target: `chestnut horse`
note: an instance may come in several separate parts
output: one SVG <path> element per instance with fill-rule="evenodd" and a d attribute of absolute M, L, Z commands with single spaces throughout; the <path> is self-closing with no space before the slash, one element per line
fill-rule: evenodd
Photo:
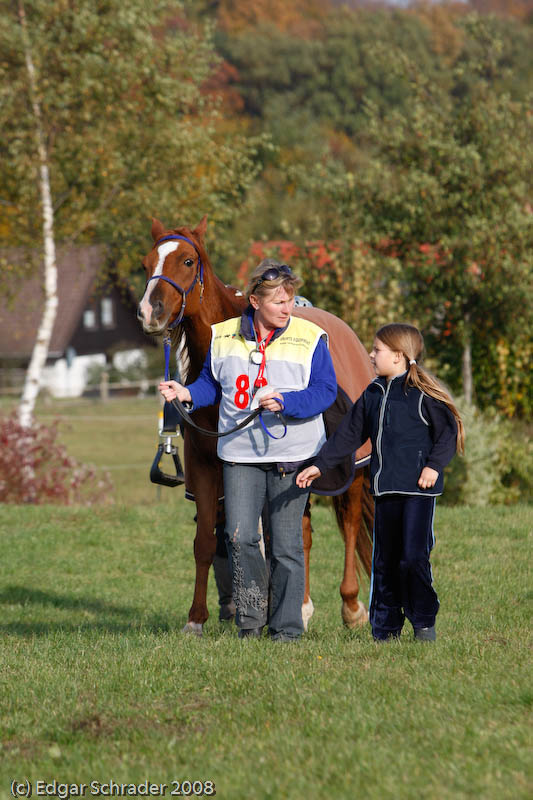
<path fill-rule="evenodd" d="M 242 293 L 224 284 L 213 272 L 204 244 L 207 221 L 205 216 L 196 228 L 181 227 L 169 230 L 154 218 L 151 231 L 155 245 L 142 261 L 148 283 L 138 308 L 138 317 L 146 334 L 158 335 L 169 332 L 174 349 L 185 355 L 186 366 L 182 381 L 189 383 L 196 379 L 202 367 L 210 344 L 212 324 L 241 315 L 246 303 Z M 208 619 L 207 590 L 208 573 L 216 551 L 215 529 L 219 500 L 223 495 L 221 464 L 216 455 L 216 441 L 185 425 L 184 454 L 187 492 L 195 498 L 197 509 L 197 528 L 194 543 L 196 578 L 193 600 L 185 630 L 201 635 L 203 623 Z M 343 622 L 351 628 L 363 625 L 369 617 L 363 603 L 359 600 L 358 559 L 369 575 L 371 566 L 373 501 L 370 495 L 366 469 L 358 468 L 352 483 L 344 493 L 333 498 L 337 521 L 345 543 L 344 573 L 340 588 Z M 294 309 L 294 314 L 313 321 L 328 333 L 331 354 L 339 384 L 353 402 L 373 378 L 374 374 L 368 355 L 357 337 L 347 325 L 332 314 L 312 307 Z M 306 569 L 305 601 L 302 611 L 306 628 L 313 609 L 309 593 L 309 557 L 312 539 L 309 504 L 303 522 L 303 539 Z M 218 406 L 195 410 L 191 415 L 196 424 L 213 431 L 217 430 Z M 356 463 L 364 463 L 371 447 L 367 442 L 356 455 Z"/>

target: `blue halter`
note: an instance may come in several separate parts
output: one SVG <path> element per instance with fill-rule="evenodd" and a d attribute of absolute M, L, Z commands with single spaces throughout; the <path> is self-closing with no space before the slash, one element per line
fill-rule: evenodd
<path fill-rule="evenodd" d="M 200 254 L 194 242 L 184 236 L 176 234 L 172 234 L 163 237 L 156 242 L 154 248 L 166 241 L 173 240 L 182 240 L 190 244 L 194 249 L 198 255 L 198 259 L 196 271 L 194 279 L 190 287 L 186 291 L 166 275 L 155 275 L 148 278 L 147 283 L 152 280 L 162 280 L 172 285 L 176 290 L 182 294 L 182 306 L 179 314 L 176 320 L 168 326 L 168 331 L 174 328 L 181 322 L 183 318 L 186 306 L 186 298 L 193 289 L 198 281 L 200 284 L 201 290 L 200 301 L 202 301 L 204 284 L 203 285 L 204 273 L 204 269 Z"/>

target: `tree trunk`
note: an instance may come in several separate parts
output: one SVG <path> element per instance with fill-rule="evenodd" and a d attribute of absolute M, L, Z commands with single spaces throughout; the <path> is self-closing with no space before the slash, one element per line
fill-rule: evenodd
<path fill-rule="evenodd" d="M 27 372 L 19 410 L 19 423 L 25 427 L 31 427 L 34 409 L 41 382 L 43 370 L 46 363 L 52 332 L 56 317 L 58 301 L 57 294 L 57 273 L 54 231 L 54 215 L 51 194 L 47 152 L 41 112 L 38 98 L 35 71 L 32 56 L 30 39 L 28 33 L 23 1 L 19 0 L 18 5 L 19 21 L 22 29 L 30 95 L 35 124 L 39 163 L 40 186 L 43 220 L 44 270 L 44 280 L 45 298 L 43 314 Z"/>
<path fill-rule="evenodd" d="M 465 328 L 463 346 L 462 369 L 463 393 L 466 406 L 471 406 L 473 401 L 473 385 L 472 364 L 471 341 L 471 337 L 470 314 L 465 314 Z"/>

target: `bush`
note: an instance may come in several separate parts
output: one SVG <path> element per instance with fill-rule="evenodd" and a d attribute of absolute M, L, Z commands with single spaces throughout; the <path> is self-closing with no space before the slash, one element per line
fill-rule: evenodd
<path fill-rule="evenodd" d="M 481 412 L 478 408 L 461 406 L 460 410 L 466 430 L 466 444 L 464 457 L 455 457 L 446 471 L 446 483 L 442 502 L 448 505 L 462 504 L 473 505 L 513 504 L 519 502 L 530 502 L 533 498 L 533 449 L 529 437 L 523 435 L 521 427 L 493 411 Z"/>
<path fill-rule="evenodd" d="M 68 455 L 64 446 L 57 442 L 57 422 L 48 427 L 37 423 L 30 429 L 22 427 L 14 414 L 0 419 L 0 502 L 13 504 L 32 503 L 37 504 L 52 503 L 64 505 L 80 504 L 87 505 L 110 502 L 112 486 L 109 475 L 97 476 L 94 468 L 79 463 Z"/>
<path fill-rule="evenodd" d="M 129 360 L 126 366 L 121 367 L 114 362 L 121 351 L 108 350 L 108 354 L 113 360 L 112 364 L 92 364 L 87 368 L 86 381 L 88 386 L 98 386 L 101 381 L 103 372 L 107 373 L 109 382 L 124 382 L 146 380 L 153 381 L 162 379 L 164 372 L 164 359 L 163 348 L 150 346 L 143 349 L 134 357 Z"/>

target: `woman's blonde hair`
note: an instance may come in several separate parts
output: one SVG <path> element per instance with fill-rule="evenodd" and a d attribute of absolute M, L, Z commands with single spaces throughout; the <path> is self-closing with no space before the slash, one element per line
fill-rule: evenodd
<path fill-rule="evenodd" d="M 464 427 L 459 413 L 450 395 L 437 379 L 426 370 L 418 363 L 422 356 L 424 349 L 424 340 L 422 334 L 415 326 L 405 323 L 391 323 L 383 326 L 376 332 L 376 337 L 392 351 L 402 353 L 405 359 L 407 372 L 405 386 L 413 386 L 428 395 L 442 402 L 449 408 L 457 423 L 457 452 L 463 453 L 465 437 Z"/>
<path fill-rule="evenodd" d="M 248 285 L 245 290 L 245 295 L 248 301 L 252 294 L 260 298 L 267 296 L 273 289 L 283 287 L 289 295 L 293 296 L 298 288 L 302 283 L 301 278 L 291 272 L 281 272 L 279 276 L 271 280 L 260 280 L 264 273 L 270 269 L 274 269 L 283 267 L 291 269 L 273 259 L 268 258 L 261 261 L 259 265 L 254 269 L 249 279 Z"/>

